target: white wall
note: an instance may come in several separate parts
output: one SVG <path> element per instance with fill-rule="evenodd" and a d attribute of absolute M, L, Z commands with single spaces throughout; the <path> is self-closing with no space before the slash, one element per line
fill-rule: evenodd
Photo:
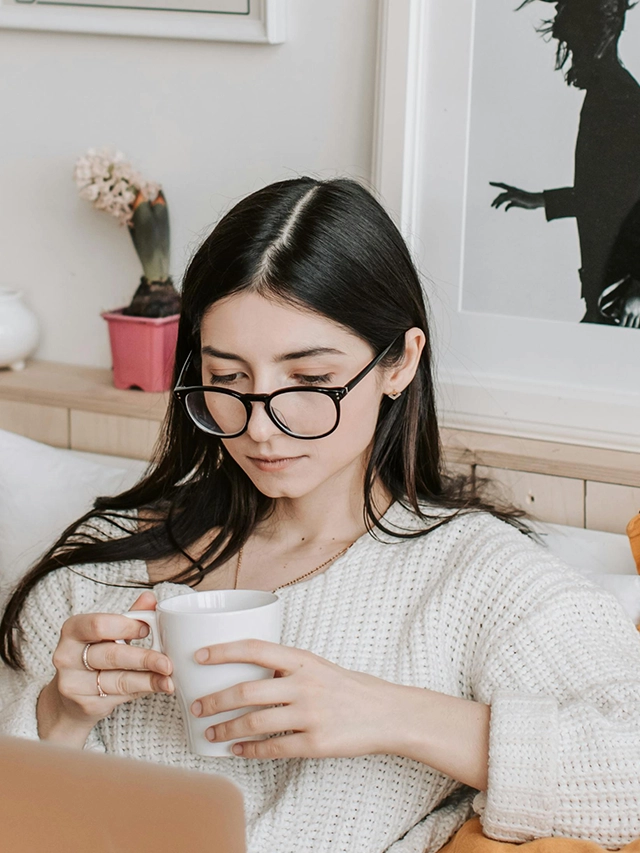
<path fill-rule="evenodd" d="M 280 45 L 243 44 L 0 30 L 0 284 L 20 289 L 42 324 L 42 336 L 35 358 L 107 367 L 111 365 L 106 323 L 98 312 L 128 304 L 142 273 L 129 236 L 111 217 L 78 198 L 72 175 L 74 162 L 88 147 L 109 144 L 119 147 L 143 174 L 162 183 L 169 203 L 172 228 L 172 271 L 178 280 L 191 253 L 225 211 L 244 195 L 272 181 L 308 174 L 321 178 L 348 175 L 370 182 L 374 98 L 377 0 L 289 0 L 287 41 Z"/>

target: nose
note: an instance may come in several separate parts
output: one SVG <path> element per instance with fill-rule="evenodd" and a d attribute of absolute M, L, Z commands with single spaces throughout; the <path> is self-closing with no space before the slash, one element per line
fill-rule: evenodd
<path fill-rule="evenodd" d="M 264 402 L 252 401 L 252 412 L 248 422 L 246 434 L 257 443 L 261 443 L 266 441 L 272 436 L 282 432 L 271 419 L 268 414 Z"/>

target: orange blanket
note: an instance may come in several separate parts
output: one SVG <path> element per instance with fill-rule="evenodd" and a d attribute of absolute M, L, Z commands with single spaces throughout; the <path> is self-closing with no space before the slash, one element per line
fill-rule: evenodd
<path fill-rule="evenodd" d="M 604 853 L 607 849 L 596 843 L 577 839 L 557 837 L 538 839 L 520 844 L 496 841 L 483 835 L 479 817 L 475 817 L 467 821 L 441 850 L 440 853 Z M 640 838 L 619 849 L 624 853 L 640 853 Z"/>
<path fill-rule="evenodd" d="M 631 519 L 626 528 L 626 532 L 628 536 L 633 556 L 635 560 L 637 570 L 640 575 L 640 513 Z M 640 631 L 640 623 L 637 627 L 638 631 Z"/>
<path fill-rule="evenodd" d="M 630 520 L 626 528 L 626 532 L 629 538 L 631 548 L 635 561 L 638 572 L 640 575 L 640 513 Z"/>

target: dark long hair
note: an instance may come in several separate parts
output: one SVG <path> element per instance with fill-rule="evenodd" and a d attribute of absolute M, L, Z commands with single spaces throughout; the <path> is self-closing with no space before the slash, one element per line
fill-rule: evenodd
<path fill-rule="evenodd" d="M 617 45 L 625 24 L 626 13 L 637 4 L 627 0 L 556 0 L 545 0 L 556 4 L 556 14 L 554 18 L 542 21 L 537 30 L 540 34 L 557 39 L 558 43 L 556 53 L 555 70 L 562 70 L 571 58 L 572 63 L 565 74 L 565 79 L 569 85 L 575 85 L 582 89 L 585 71 L 592 69 L 597 62 L 617 49 Z M 580 46 L 580 63 L 575 62 L 574 49 Z M 523 0 L 516 11 L 530 4 L 534 0 Z"/>
<path fill-rule="evenodd" d="M 387 365 L 398 363 L 404 354 L 404 331 L 417 326 L 428 337 L 416 374 L 405 393 L 395 402 L 383 397 L 364 480 L 364 519 L 371 536 L 377 528 L 401 539 L 424 535 L 466 511 L 488 511 L 528 533 L 524 511 L 490 502 L 480 496 L 471 477 L 447 477 L 443 467 L 431 369 L 431 344 L 425 303 L 419 277 L 402 236 L 380 203 L 363 185 L 346 177 L 324 181 L 302 177 L 273 183 L 245 197 L 223 216 L 192 258 L 184 277 L 173 381 L 191 351 L 198 376 L 200 369 L 200 327 L 205 312 L 220 299 L 243 290 L 313 310 L 361 337 L 378 353 L 399 335 L 399 340 L 383 362 Z M 15 669 L 23 667 L 16 635 L 20 612 L 30 591 L 43 577 L 62 566 L 167 558 L 183 554 L 190 564 L 171 578 L 172 582 L 195 585 L 238 552 L 256 526 L 272 512 L 276 502 L 259 491 L 226 451 L 220 440 L 196 428 L 172 395 L 148 468 L 135 486 L 117 495 L 97 497 L 93 509 L 71 524 L 18 584 L 5 609 L 0 627 L 2 660 Z M 372 488 L 377 477 L 395 499 L 410 507 L 425 522 L 424 529 L 404 533 L 384 527 L 372 503 Z M 92 518 L 103 518 L 126 535 L 105 539 L 90 533 Z M 219 532 L 199 557 L 189 554 L 189 548 L 218 526 Z M 133 531 L 125 522 L 132 509 L 144 509 L 146 526 Z M 421 511 L 420 502 L 452 510 L 432 517 Z M 145 587 L 139 581 L 124 586 Z"/>

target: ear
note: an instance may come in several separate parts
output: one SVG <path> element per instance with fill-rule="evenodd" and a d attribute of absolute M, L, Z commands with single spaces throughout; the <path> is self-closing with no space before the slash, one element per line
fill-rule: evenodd
<path fill-rule="evenodd" d="M 391 396 L 400 394 L 410 383 L 415 376 L 426 340 L 425 334 L 419 327 L 413 327 L 405 333 L 405 350 L 403 362 L 392 368 L 386 373 L 383 385 L 383 393 Z"/>

